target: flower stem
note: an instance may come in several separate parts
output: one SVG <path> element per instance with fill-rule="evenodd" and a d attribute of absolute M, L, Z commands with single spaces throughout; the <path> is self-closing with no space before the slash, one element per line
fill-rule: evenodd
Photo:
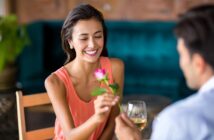
<path fill-rule="evenodd" d="M 104 82 L 108 87 L 109 85 L 108 80 L 104 80 Z"/>
<path fill-rule="evenodd" d="M 123 111 L 123 110 L 119 102 L 118 105 L 118 106 L 121 114 Z"/>

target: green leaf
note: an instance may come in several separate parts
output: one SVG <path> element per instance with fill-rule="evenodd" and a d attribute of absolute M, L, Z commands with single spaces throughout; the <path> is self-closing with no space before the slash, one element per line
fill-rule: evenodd
<path fill-rule="evenodd" d="M 7 63 L 6 58 L 7 57 L 6 54 L 4 52 L 4 51 L 0 51 L 0 72 L 4 70 L 3 69 L 5 65 L 6 61 Z M 2 48 L 2 50 L 5 50 L 5 48 Z M 0 49 L 1 50 L 1 47 Z"/>
<path fill-rule="evenodd" d="M 119 87 L 120 86 L 116 83 L 112 83 L 114 84 L 110 84 L 109 86 L 114 94 L 118 91 Z"/>
<path fill-rule="evenodd" d="M 15 62 L 17 57 L 18 57 L 26 46 L 30 44 L 30 39 L 28 35 L 28 33 L 26 29 L 26 26 L 22 24 L 22 25 L 18 23 L 18 20 L 16 15 L 8 15 L 6 16 L 0 17 L 0 50 L 1 54 L 0 55 L 4 54 L 4 56 L 1 56 L 0 65 L 0 72 L 6 65 L 6 64 Z"/>
<path fill-rule="evenodd" d="M 92 92 L 92 94 L 90 95 L 95 96 L 102 95 L 104 93 L 108 91 L 104 88 L 95 88 Z"/>

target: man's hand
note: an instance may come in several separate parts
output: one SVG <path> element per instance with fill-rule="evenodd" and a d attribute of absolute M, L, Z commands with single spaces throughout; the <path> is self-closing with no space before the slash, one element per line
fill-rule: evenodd
<path fill-rule="evenodd" d="M 123 113 L 121 114 L 115 119 L 116 123 L 116 126 L 115 131 L 116 135 L 119 140 L 141 140 L 142 138 L 141 139 L 141 134 L 140 132 L 133 122 L 128 118 L 126 114 Z"/>

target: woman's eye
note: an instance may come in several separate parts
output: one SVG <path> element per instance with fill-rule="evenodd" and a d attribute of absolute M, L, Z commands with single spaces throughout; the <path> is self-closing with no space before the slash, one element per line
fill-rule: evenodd
<path fill-rule="evenodd" d="M 95 36 L 95 38 L 102 38 L 102 36 Z"/>
<path fill-rule="evenodd" d="M 87 40 L 87 38 L 80 38 L 80 40 L 84 40 L 83 41 Z"/>

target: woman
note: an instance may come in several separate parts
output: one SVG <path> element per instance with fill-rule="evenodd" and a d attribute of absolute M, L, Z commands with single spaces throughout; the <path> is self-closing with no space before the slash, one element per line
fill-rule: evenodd
<path fill-rule="evenodd" d="M 67 59 L 64 66 L 59 69 L 46 78 L 45 82 L 45 86 L 53 106 L 56 115 L 55 130 L 55 139 L 58 140 L 64 139 L 69 140 L 85 140 L 89 139 L 91 140 L 104 139 L 109 140 L 113 138 L 115 122 L 114 121 L 115 117 L 119 114 L 119 107 L 116 105 L 119 100 L 119 96 L 115 96 L 111 93 L 106 93 L 96 97 L 91 96 L 92 90 L 96 87 L 103 86 L 98 82 L 94 76 L 95 69 L 102 68 L 107 70 L 109 82 L 111 83 L 115 82 L 119 84 L 119 90 L 118 95 L 122 96 L 124 76 L 124 65 L 121 60 L 114 58 L 103 57 L 107 54 L 105 46 L 106 38 L 106 30 L 102 14 L 92 6 L 86 4 L 82 4 L 73 9 L 68 15 L 64 23 L 61 31 L 62 45 L 63 49 L 67 55 Z"/>

